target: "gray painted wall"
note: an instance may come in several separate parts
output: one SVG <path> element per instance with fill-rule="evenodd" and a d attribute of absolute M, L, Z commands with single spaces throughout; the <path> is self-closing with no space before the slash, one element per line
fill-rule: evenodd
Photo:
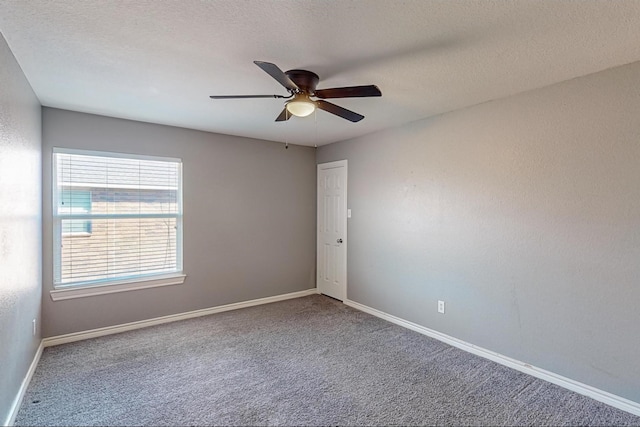
<path fill-rule="evenodd" d="M 37 350 L 40 340 L 41 257 L 41 111 L 39 103 L 2 35 L 0 35 L 0 423 L 6 423 L 14 400 Z M 37 319 L 37 336 L 32 335 L 32 319 Z"/>
<path fill-rule="evenodd" d="M 422 121 L 404 127 L 318 148 L 317 163 L 349 159 L 349 205 L 354 214 L 348 223 L 348 298 L 402 318 L 640 403 L 640 168 L 640 62 Z M 437 314 L 437 299 L 446 300 L 447 314 Z"/>
<path fill-rule="evenodd" d="M 43 317 L 43 336 L 48 337 L 243 301 L 315 288 L 315 148 L 290 145 L 286 151 L 283 144 L 215 134 L 48 108 L 43 108 Z M 184 268 L 187 278 L 185 284 L 54 302 L 50 297 L 52 286 L 51 160 L 52 146 L 183 158 L 184 247 Z"/>

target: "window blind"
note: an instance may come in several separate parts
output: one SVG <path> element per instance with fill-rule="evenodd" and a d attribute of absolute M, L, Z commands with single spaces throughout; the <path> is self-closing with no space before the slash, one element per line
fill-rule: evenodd
<path fill-rule="evenodd" d="M 181 161 L 177 159 L 142 157 L 107 153 L 85 152 L 58 149 L 54 151 L 53 203 L 54 237 L 54 285 L 76 285 L 105 283 L 178 272 L 182 271 L 182 222 Z"/>

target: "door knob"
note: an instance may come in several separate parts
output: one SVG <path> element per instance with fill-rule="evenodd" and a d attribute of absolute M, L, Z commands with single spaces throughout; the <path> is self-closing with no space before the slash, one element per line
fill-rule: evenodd
<path fill-rule="evenodd" d="M 337 243 L 343 243 L 343 239 L 342 238 L 338 238 L 340 239 L 337 239 Z"/>

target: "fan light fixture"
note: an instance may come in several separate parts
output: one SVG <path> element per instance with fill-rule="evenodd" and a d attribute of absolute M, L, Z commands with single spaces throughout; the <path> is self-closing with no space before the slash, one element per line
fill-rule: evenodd
<path fill-rule="evenodd" d="M 311 71 L 299 69 L 294 69 L 284 72 L 275 64 L 262 61 L 253 61 L 256 65 L 268 74 L 287 90 L 289 96 L 277 95 L 210 95 L 211 99 L 232 99 L 269 98 L 286 99 L 284 108 L 274 121 L 279 122 L 288 121 L 292 116 L 307 117 L 319 109 L 354 123 L 364 119 L 364 116 L 327 101 L 326 99 L 340 98 L 379 97 L 383 94 L 376 85 L 370 85 L 330 88 L 317 90 L 316 87 L 319 81 L 319 76 Z M 311 97 L 320 98 L 312 101 Z"/>
<path fill-rule="evenodd" d="M 309 99 L 308 95 L 302 94 L 297 94 L 294 99 L 290 101 L 286 104 L 286 108 L 288 112 L 295 116 L 300 117 L 304 117 L 308 116 L 314 112 L 316 107 L 315 103 Z"/>

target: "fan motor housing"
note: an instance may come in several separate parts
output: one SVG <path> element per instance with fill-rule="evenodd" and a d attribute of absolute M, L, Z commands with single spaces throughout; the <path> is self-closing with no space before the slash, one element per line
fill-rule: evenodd
<path fill-rule="evenodd" d="M 313 72 L 305 70 L 294 69 L 292 70 L 285 71 L 285 74 L 304 92 L 309 94 L 314 92 L 319 81 L 319 76 Z"/>

